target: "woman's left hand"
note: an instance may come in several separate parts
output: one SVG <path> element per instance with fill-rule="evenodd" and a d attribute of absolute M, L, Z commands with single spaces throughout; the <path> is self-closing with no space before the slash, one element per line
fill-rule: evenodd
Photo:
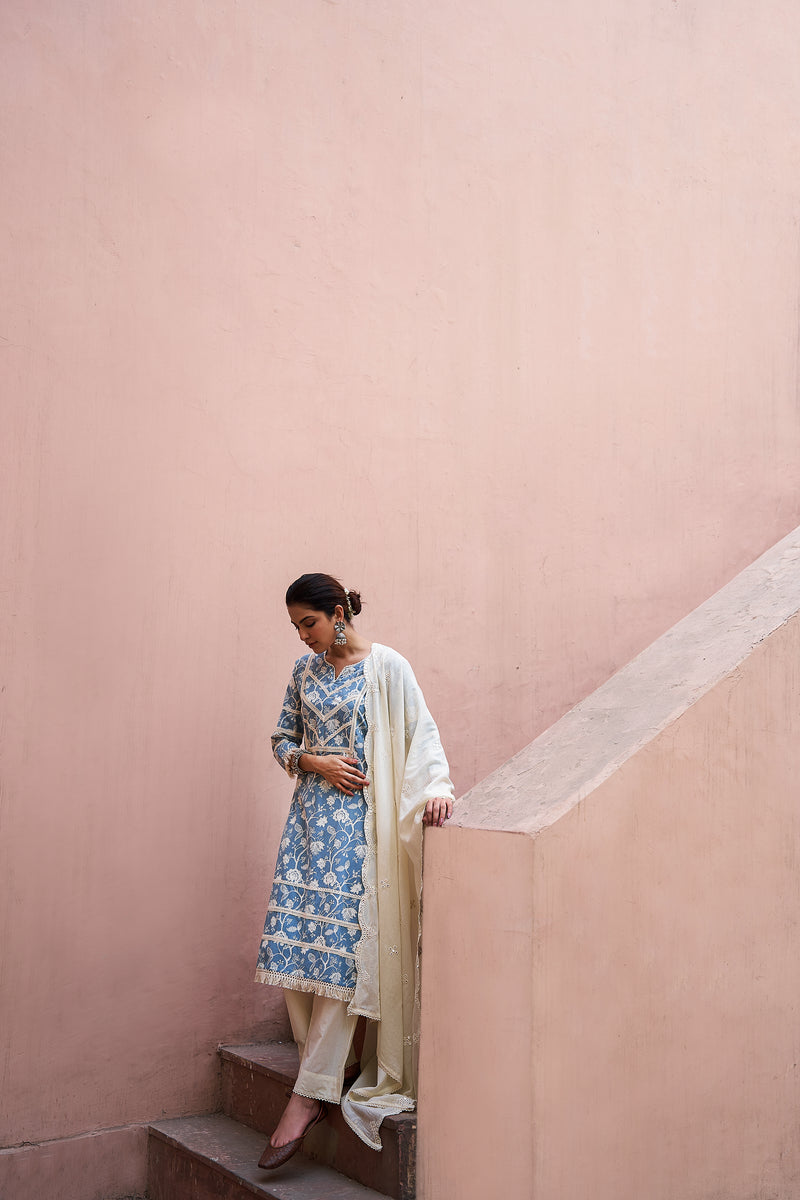
<path fill-rule="evenodd" d="M 427 801 L 423 815 L 422 822 L 424 826 L 442 826 L 447 819 L 452 816 L 453 806 L 452 800 L 444 798 L 435 798 Z"/>

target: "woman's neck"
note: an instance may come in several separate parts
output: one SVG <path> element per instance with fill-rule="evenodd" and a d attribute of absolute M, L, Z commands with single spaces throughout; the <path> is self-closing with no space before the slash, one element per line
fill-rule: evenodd
<path fill-rule="evenodd" d="M 326 658 L 332 663 L 342 665 L 362 659 L 371 651 L 371 645 L 370 641 L 357 633 L 349 626 L 346 631 L 347 641 L 346 645 L 341 646 L 331 645 L 326 652 Z"/>

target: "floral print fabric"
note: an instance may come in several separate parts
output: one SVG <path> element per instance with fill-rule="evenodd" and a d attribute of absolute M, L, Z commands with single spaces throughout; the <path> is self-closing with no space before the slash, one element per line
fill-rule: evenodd
<path fill-rule="evenodd" d="M 298 769 L 300 753 L 353 755 L 365 772 L 364 743 L 367 726 L 364 704 L 366 684 L 363 661 L 344 668 L 338 676 L 322 654 L 297 660 L 272 741 L 274 756 L 290 774 L 297 774 L 297 784 L 281 842 L 256 972 L 258 981 L 350 1000 L 356 984 L 356 950 L 361 934 L 357 916 L 364 889 L 361 870 L 367 853 L 364 832 L 365 803 L 362 791 L 348 797 L 315 773 Z"/>

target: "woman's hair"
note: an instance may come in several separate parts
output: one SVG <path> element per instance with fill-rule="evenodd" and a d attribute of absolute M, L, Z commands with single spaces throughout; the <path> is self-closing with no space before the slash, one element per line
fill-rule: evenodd
<path fill-rule="evenodd" d="M 285 600 L 287 606 L 295 604 L 305 605 L 315 611 L 324 612 L 328 617 L 333 616 L 336 605 L 341 605 L 347 621 L 361 612 L 362 605 L 360 595 L 357 591 L 346 590 L 340 582 L 332 576 L 321 573 L 312 573 L 303 575 L 293 582 L 287 590 Z"/>

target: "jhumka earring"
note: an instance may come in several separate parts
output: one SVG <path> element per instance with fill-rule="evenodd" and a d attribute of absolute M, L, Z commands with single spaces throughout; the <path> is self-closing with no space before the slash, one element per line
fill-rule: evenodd
<path fill-rule="evenodd" d="M 342 646 L 347 644 L 347 640 L 345 632 L 346 626 L 344 620 L 341 619 L 334 622 L 334 628 L 336 635 L 333 645 Z"/>

